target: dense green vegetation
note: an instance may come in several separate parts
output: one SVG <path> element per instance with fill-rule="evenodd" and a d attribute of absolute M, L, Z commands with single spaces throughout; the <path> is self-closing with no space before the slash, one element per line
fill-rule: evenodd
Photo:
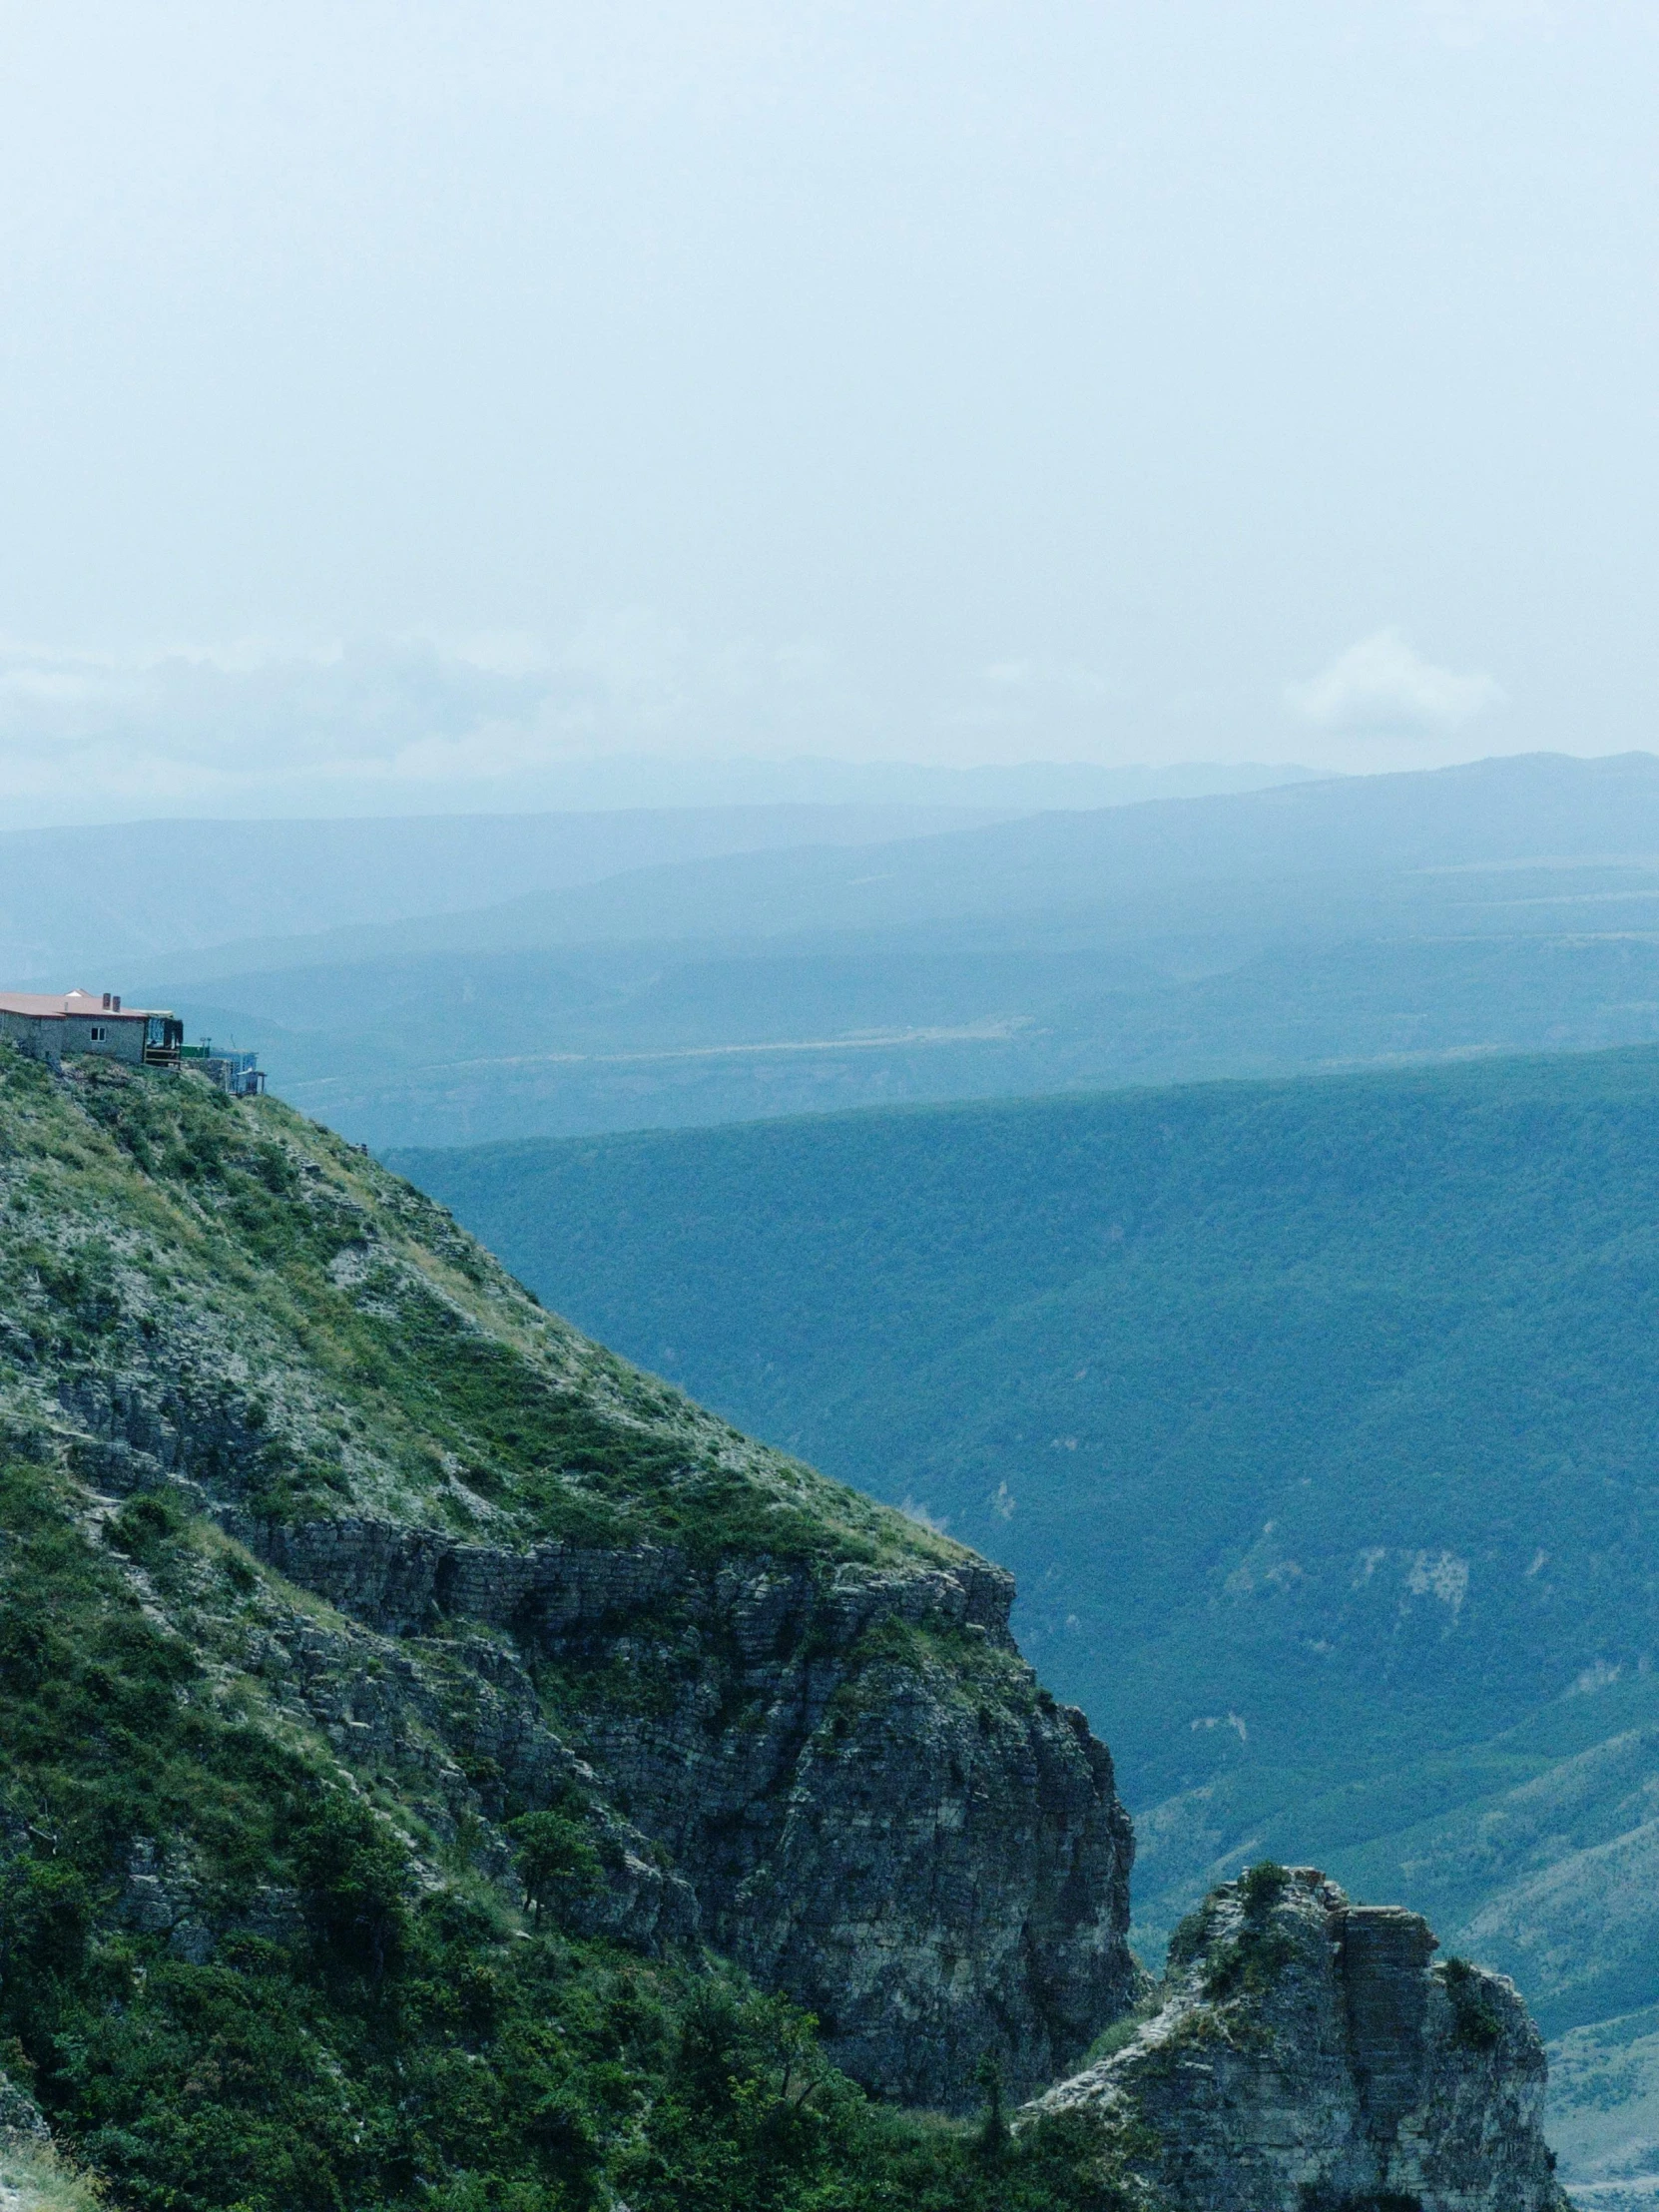
<path fill-rule="evenodd" d="M 1635 1728 L 1650 1747 L 1659 1638 L 1653 1349 L 1659 1329 L 1659 1054 L 1639 1051 L 855 1116 L 396 1157 L 559 1308 L 757 1431 L 895 1501 L 906 1499 L 1018 1572 L 1021 1639 L 1110 1742 L 1138 1825 L 1137 1912 L 1154 1942 L 1210 1880 L 1265 1844 L 1283 1859 L 1317 1860 L 1362 1894 L 1420 1903 L 1451 1931 L 1558 1861 L 1585 1854 L 1582 1885 L 1528 1893 L 1528 1914 L 1483 1924 L 1481 1956 L 1511 1966 L 1557 2025 L 1653 2000 L 1648 1925 L 1588 1914 L 1558 1942 L 1567 1902 L 1609 1880 L 1592 1856 L 1645 1819 L 1640 1760 L 1597 1748 Z"/>
<path fill-rule="evenodd" d="M 276 1101 L 235 1104 L 198 1080 L 83 1066 L 60 1078 L 0 1047 L 0 2073 L 39 2102 L 64 2158 L 19 2139 L 0 2143 L 0 2185 L 45 2208 L 90 2212 L 96 2185 L 133 2212 L 586 2212 L 624 2202 L 638 2212 L 1104 2212 L 1124 2198 L 1094 2131 L 1072 2120 L 1008 2132 L 992 2075 L 979 2121 L 889 2109 L 834 2070 L 809 2016 L 699 1946 L 596 1936 L 580 1909 L 620 1865 L 617 1823 L 588 1767 L 533 1797 L 447 1727 L 480 1685 L 463 1667 L 469 1631 L 432 1618 L 406 1645 L 371 1633 L 285 1581 L 204 1509 L 206 1488 L 261 1524 L 360 1510 L 519 1542 L 557 1535 L 812 1562 L 940 1560 L 955 1547 L 748 1440 L 543 1313 L 433 1205 Z M 909 1623 L 871 1631 L 842 1689 L 854 1704 L 877 1674 L 929 1666 L 965 1700 L 1037 1694 L 1027 1675 L 982 1641 Z M 594 1698 L 652 1698 L 662 1688 L 638 1653 L 599 1686 L 545 1656 L 535 1663 L 544 1710 L 577 1741 Z M 350 1721 L 351 1692 L 416 1681 L 381 1732 Z M 165 1472 L 170 1434 L 189 1431 L 188 1475 Z M 296 1653 L 319 1671 L 296 1690 Z"/>
<path fill-rule="evenodd" d="M 726 2207 L 1081 2207 L 1111 2203 L 1087 2128 L 1050 2124 L 1013 2144 L 968 2125 L 912 2120 L 873 2106 L 825 2062 L 806 2017 L 706 1960 L 652 1961 L 560 1935 L 556 1875 L 592 1853 L 567 1816 L 527 1817 L 528 1922 L 476 1880 L 420 1888 L 394 1807 L 353 1792 L 321 1746 L 284 1735 L 242 1682 L 227 1698 L 215 1677 L 260 1581 L 244 1555 L 150 1499 L 126 1507 L 106 1546 L 90 1540 L 61 1477 L 15 1461 L 0 1476 L 0 1735 L 6 1851 L 0 1883 L 0 2034 L 8 2066 L 124 2203 L 146 2208 L 415 2205 L 539 2212 L 627 2201 L 651 2212 L 725 2212 Z M 248 1932 L 201 1960 L 113 1915 L 133 1849 L 158 1838 L 190 1845 L 207 1910 L 252 1912 L 264 1887 L 279 1883 L 299 1900 L 301 1924 L 287 1940 Z M 155 1593 L 199 1632 L 194 1644 L 154 1619 L 110 1551 L 142 1551 Z"/>

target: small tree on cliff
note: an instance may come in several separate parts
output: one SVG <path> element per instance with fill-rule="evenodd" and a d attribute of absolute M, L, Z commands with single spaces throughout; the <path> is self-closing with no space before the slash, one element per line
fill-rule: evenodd
<path fill-rule="evenodd" d="M 1004 2083 L 1001 2066 L 991 2053 L 987 2052 L 979 2059 L 974 2072 L 975 2083 L 984 2092 L 985 2106 L 977 2145 L 980 2155 L 990 2160 L 1000 2160 L 1008 2149 L 1010 2133 L 1003 2105 Z"/>
<path fill-rule="evenodd" d="M 540 1929 L 544 1909 L 562 1899 L 589 1893 L 601 1885 L 602 1871 L 600 1858 L 579 1822 L 562 1812 L 538 1811 L 510 1822 L 506 1831 L 515 1848 L 526 1910 L 531 1912 L 535 1926 Z"/>

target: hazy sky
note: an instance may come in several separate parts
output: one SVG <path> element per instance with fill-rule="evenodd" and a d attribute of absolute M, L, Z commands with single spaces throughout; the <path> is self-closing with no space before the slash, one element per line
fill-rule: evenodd
<path fill-rule="evenodd" d="M 1265 759 L 1370 768 L 1547 746 L 1591 753 L 1653 744 L 1659 692 L 1656 294 L 1659 9 L 1609 0 L 1086 0 L 596 3 L 0 1 L 0 820 L 51 813 L 358 789 L 516 792 L 565 751 L 839 756 L 943 761 Z"/>

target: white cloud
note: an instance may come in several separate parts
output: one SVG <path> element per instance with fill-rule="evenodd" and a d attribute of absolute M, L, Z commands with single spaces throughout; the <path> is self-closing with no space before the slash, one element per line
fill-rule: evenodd
<path fill-rule="evenodd" d="M 12 819 L 84 819 L 134 811 L 326 811 L 429 803 L 441 786 L 467 805 L 514 804 L 514 788 L 575 760 L 620 753 L 797 752 L 846 721 L 837 670 L 808 645 L 704 647 L 646 613 L 598 618 L 549 644 L 517 634 L 489 633 L 452 641 L 415 637 L 297 650 L 256 642 L 128 656 L 60 651 L 0 638 L 0 827 Z"/>
<path fill-rule="evenodd" d="M 1502 689 L 1488 674 L 1460 674 L 1425 660 L 1396 628 L 1386 628 L 1351 646 L 1314 678 L 1287 686 L 1286 700 L 1294 715 L 1312 728 L 1341 735 L 1411 734 L 1434 738 L 1455 733 L 1502 700 Z"/>
<path fill-rule="evenodd" d="M 1118 687 L 1081 664 L 1009 659 L 938 680 L 875 678 L 813 639 L 706 638 L 644 609 L 603 612 L 546 638 L 512 630 L 369 639 L 311 647 L 257 639 L 130 654 L 70 651 L 0 637 L 0 827 L 176 814 L 230 816 L 499 810 L 565 805 L 574 767 L 613 759 L 991 763 L 1111 758 L 1105 711 Z"/>

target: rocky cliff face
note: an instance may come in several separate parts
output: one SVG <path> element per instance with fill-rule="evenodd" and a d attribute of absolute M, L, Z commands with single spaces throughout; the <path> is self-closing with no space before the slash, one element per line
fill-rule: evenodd
<path fill-rule="evenodd" d="M 326 1743 L 361 1791 L 388 1790 L 478 1873 L 515 1895 L 506 1821 L 578 1797 L 605 1868 L 604 1890 L 569 1906 L 572 1924 L 645 1949 L 707 1942 L 817 2013 L 836 2064 L 870 2087 L 910 2102 L 959 2107 L 987 2050 L 1021 2092 L 1060 2072 L 1135 1995 L 1141 1978 L 1126 1947 L 1131 1837 L 1104 1746 L 1040 1689 L 1007 1633 L 1011 1578 L 969 1553 L 756 1445 L 548 1317 L 435 1207 L 276 1101 L 229 1104 L 199 1085 L 96 1069 L 54 1078 L 17 1066 L 1 1099 L 0 1440 L 75 1474 L 94 1533 L 146 1495 L 213 1525 L 267 1571 L 217 1658 Z M 226 1938 L 184 1857 L 142 1838 L 122 1870 L 124 1923 L 201 1962 Z M 272 1896 L 238 1925 L 277 1940 L 292 1907 Z M 51 1150 L 74 1174 L 38 1172 Z"/>
<path fill-rule="evenodd" d="M 403 1637 L 450 1622 L 495 1630 L 564 1690 L 559 1728 L 596 1772 L 608 1801 L 650 1838 L 694 1896 L 700 1936 L 812 2009 L 843 2070 L 911 2103 L 959 2103 L 985 2051 L 1023 2088 L 1051 2077 L 1136 1996 L 1139 1977 L 1125 1948 L 1132 1839 L 1106 1753 L 1078 1712 L 1040 1693 L 1007 1632 L 1012 1577 L 970 1555 L 933 1566 L 694 1558 L 664 1545 L 600 1551 L 555 1543 L 510 1551 L 428 1530 L 346 1518 L 289 1528 L 229 1514 L 228 1524 L 282 1571 L 384 1633 Z"/>
<path fill-rule="evenodd" d="M 1356 1907 L 1316 1870 L 1263 1868 L 1214 1894 L 1178 1935 L 1161 2001 L 1113 2054 L 1050 2091 L 1034 2110 L 1091 2114 L 1103 2125 L 1117 2173 L 1180 2212 L 1566 2212 L 1539 2124 L 1546 2076 L 1542 2043 L 1511 1983 L 1460 1961 L 1434 1962 L 1435 1939 L 1420 1917 L 1395 1909 Z"/>

